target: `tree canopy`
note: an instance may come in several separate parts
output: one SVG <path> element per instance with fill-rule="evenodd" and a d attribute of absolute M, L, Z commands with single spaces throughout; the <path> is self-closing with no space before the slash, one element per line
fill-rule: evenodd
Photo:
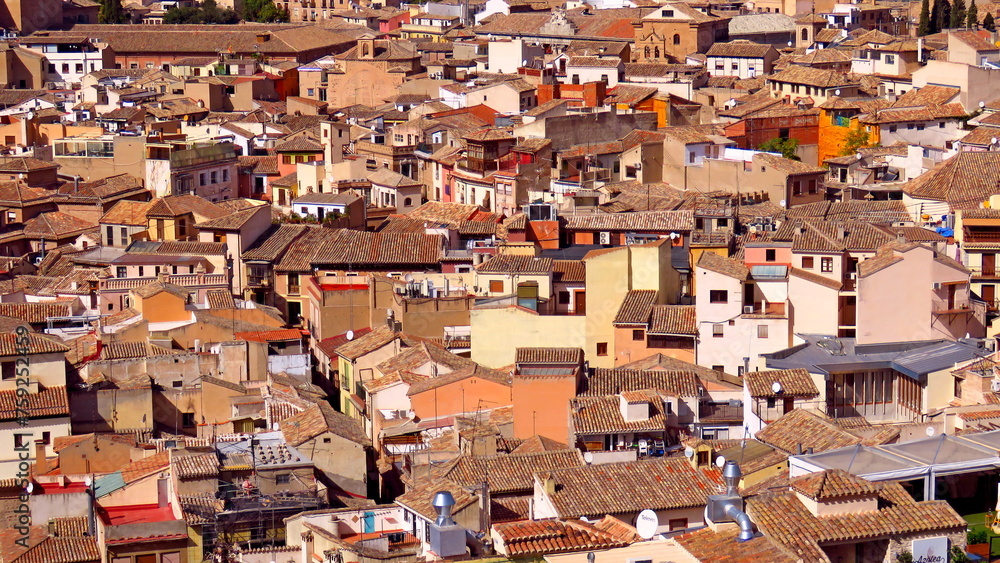
<path fill-rule="evenodd" d="M 167 10 L 164 19 L 164 24 L 233 24 L 238 23 L 240 19 L 234 10 L 227 8 L 219 8 L 215 0 L 205 0 L 200 7 L 173 7 Z"/>
<path fill-rule="evenodd" d="M 287 22 L 289 18 L 288 10 L 278 8 L 272 0 L 245 0 L 243 4 L 243 18 L 245 21 L 264 22 Z"/>
<path fill-rule="evenodd" d="M 785 158 L 793 160 L 801 160 L 796 153 L 799 142 L 797 139 L 789 138 L 782 138 L 778 137 L 765 142 L 759 145 L 758 149 L 766 152 L 779 153 Z"/>

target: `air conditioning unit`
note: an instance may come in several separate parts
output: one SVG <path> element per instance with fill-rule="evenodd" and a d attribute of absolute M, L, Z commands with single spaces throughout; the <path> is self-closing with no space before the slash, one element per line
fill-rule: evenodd
<path fill-rule="evenodd" d="M 753 314 L 754 312 L 754 307 L 751 305 L 747 305 L 743 307 L 743 313 L 746 314 Z"/>
<path fill-rule="evenodd" d="M 642 164 L 640 163 L 636 163 L 634 167 L 636 171 L 637 170 L 642 170 Z"/>
<path fill-rule="evenodd" d="M 857 273 L 855 272 L 851 272 L 847 274 L 847 278 L 851 280 L 856 280 L 857 278 Z"/>
<path fill-rule="evenodd" d="M 599 232 L 599 241 L 601 245 L 611 245 L 611 232 Z"/>
<path fill-rule="evenodd" d="M 934 282 L 932 285 L 932 289 L 936 291 L 941 289 L 942 288 L 942 284 L 939 282 Z"/>

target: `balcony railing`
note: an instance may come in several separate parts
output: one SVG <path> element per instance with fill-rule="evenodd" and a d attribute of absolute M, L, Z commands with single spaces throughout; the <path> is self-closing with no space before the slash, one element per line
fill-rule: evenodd
<path fill-rule="evenodd" d="M 167 282 L 184 287 L 201 286 L 229 286 L 226 274 L 187 274 L 183 275 L 169 275 Z M 159 278 L 153 277 L 144 277 L 140 278 L 111 278 L 100 281 L 100 290 L 128 290 L 140 287 L 156 281 Z"/>
<path fill-rule="evenodd" d="M 969 269 L 973 278 L 1000 278 L 1000 269 L 993 267 L 989 267 L 985 268 L 981 267 L 971 267 L 967 269 Z"/>
<path fill-rule="evenodd" d="M 701 403 L 699 406 L 699 420 L 702 422 L 714 422 L 743 421 L 743 409 L 742 405 L 721 404 Z"/>

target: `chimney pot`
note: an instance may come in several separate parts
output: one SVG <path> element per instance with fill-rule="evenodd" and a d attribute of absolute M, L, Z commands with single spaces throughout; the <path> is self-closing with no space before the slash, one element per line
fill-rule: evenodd
<path fill-rule="evenodd" d="M 35 475 L 41 475 L 48 472 L 48 467 L 46 455 L 46 444 L 41 440 L 35 440 Z"/>

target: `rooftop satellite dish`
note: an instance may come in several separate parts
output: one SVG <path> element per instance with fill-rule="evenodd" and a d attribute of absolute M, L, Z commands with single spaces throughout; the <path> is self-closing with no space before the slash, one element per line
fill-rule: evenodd
<path fill-rule="evenodd" d="M 926 428 L 925 432 L 928 437 L 932 437 L 935 433 L 935 429 L 931 426 L 930 426 Z"/>
<path fill-rule="evenodd" d="M 786 200 L 782 199 L 781 201 L 780 199 L 779 205 L 780 207 L 785 208 L 786 206 Z"/>
<path fill-rule="evenodd" d="M 394 317 L 394 310 L 391 308 L 387 308 L 386 313 L 388 317 Z"/>
<path fill-rule="evenodd" d="M 588 464 L 592 464 L 594 460 L 594 454 L 591 452 L 585 452 L 583 457 L 584 457 L 585 462 Z"/>
<path fill-rule="evenodd" d="M 681 236 L 677 233 L 674 232 L 670 233 L 670 238 L 672 239 L 676 239 L 680 237 Z"/>
<path fill-rule="evenodd" d="M 694 457 L 695 451 L 690 447 L 685 447 L 684 453 L 685 457 L 690 458 Z"/>
<path fill-rule="evenodd" d="M 26 493 L 30 494 L 33 492 L 34 486 L 33 482 L 28 482 L 25 488 Z"/>
<path fill-rule="evenodd" d="M 777 394 L 782 392 L 783 389 L 781 383 L 777 381 L 774 381 L 771 387 L 773 392 Z"/>
<path fill-rule="evenodd" d="M 978 105 L 979 105 L 980 108 L 984 108 L 985 107 L 985 103 L 984 101 L 980 101 Z"/>
<path fill-rule="evenodd" d="M 841 94 L 841 90 L 840 89 L 836 89 L 835 91 L 835 95 L 838 96 L 842 95 Z"/>
<path fill-rule="evenodd" d="M 406 273 L 403 277 L 404 281 L 408 282 L 412 282 L 413 281 L 413 277 L 412 274 L 408 273 Z"/>
<path fill-rule="evenodd" d="M 649 509 L 644 509 L 638 514 L 636 522 L 636 531 L 641 538 L 646 540 L 650 539 L 656 534 L 656 530 L 659 524 L 657 514 L 653 511 Z"/>
<path fill-rule="evenodd" d="M 726 460 L 724 456 L 720 455 L 716 458 L 715 462 L 716 466 L 721 469 L 725 466 L 726 462 Z"/>
<path fill-rule="evenodd" d="M 991 140 L 991 144 L 996 145 L 998 142 L 998 138 L 996 137 L 992 137 Z"/>
<path fill-rule="evenodd" d="M 84 483 L 86 487 L 90 487 L 93 483 L 93 481 L 92 477 L 88 475 L 85 479 Z"/>
<path fill-rule="evenodd" d="M 353 330 L 349 330 L 346 334 L 346 339 L 349 341 L 353 341 L 355 335 Z"/>
<path fill-rule="evenodd" d="M 788 47 L 792 47 L 793 46 L 793 42 L 792 41 L 788 41 L 787 44 Z"/>

